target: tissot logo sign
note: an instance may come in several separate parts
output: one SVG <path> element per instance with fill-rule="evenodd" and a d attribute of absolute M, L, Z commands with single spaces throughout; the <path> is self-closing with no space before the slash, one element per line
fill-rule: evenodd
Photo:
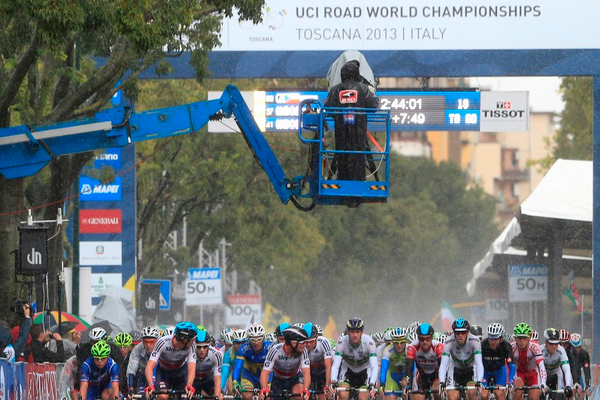
<path fill-rule="evenodd" d="M 528 92 L 481 92 L 480 115 L 480 132 L 517 132 L 528 131 L 529 127 L 529 115 Z"/>
<path fill-rule="evenodd" d="M 91 209 L 89 210 L 80 210 L 80 225 L 79 227 L 80 233 L 122 233 L 122 211 L 119 209 Z"/>

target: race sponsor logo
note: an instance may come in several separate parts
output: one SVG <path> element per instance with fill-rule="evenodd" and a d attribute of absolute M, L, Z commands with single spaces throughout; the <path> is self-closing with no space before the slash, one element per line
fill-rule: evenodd
<path fill-rule="evenodd" d="M 122 192 L 121 177 L 116 177 L 111 183 L 103 183 L 96 179 L 82 176 L 84 177 L 80 177 L 79 189 L 81 201 L 118 201 L 122 200 Z"/>
<path fill-rule="evenodd" d="M 358 98 L 358 94 L 356 90 L 344 90 L 339 93 L 339 100 L 341 104 L 346 104 L 357 103 Z"/>
<path fill-rule="evenodd" d="M 79 227 L 80 233 L 122 233 L 122 209 L 92 209 L 90 210 L 80 210 L 80 223 Z"/>

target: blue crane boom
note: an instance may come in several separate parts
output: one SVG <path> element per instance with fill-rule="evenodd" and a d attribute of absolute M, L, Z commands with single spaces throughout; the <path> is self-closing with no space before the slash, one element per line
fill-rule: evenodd
<path fill-rule="evenodd" d="M 311 114 L 303 113 L 303 105 L 300 109 L 301 125 L 298 132 L 300 139 L 311 148 L 312 156 L 305 176 L 287 178 L 276 156 L 255 121 L 239 90 L 234 85 L 228 85 L 219 99 L 200 102 L 136 113 L 129 108 L 120 106 L 100 111 L 92 117 L 36 127 L 24 125 L 0 129 L 0 173 L 7 179 L 23 178 L 37 173 L 55 158 L 66 155 L 106 148 L 126 146 L 131 143 L 197 132 L 212 119 L 234 117 L 249 147 L 264 170 L 283 204 L 287 204 L 291 200 L 299 209 L 311 209 L 317 204 L 348 204 L 357 205 L 363 202 L 386 202 L 388 192 L 389 156 L 389 113 L 370 112 L 376 120 L 381 121 L 381 115 L 387 115 L 387 130 L 385 134 L 385 148 L 368 154 L 385 167 L 380 172 L 386 179 L 376 182 L 336 181 L 326 174 L 323 165 L 330 164 L 336 152 L 325 148 L 324 132 L 325 120 L 333 118 L 327 115 L 330 111 L 317 103 L 310 106 Z M 297 202 L 299 198 L 312 198 L 312 204 L 306 207 Z M 306 132 L 314 132 L 314 136 L 306 140 Z M 319 112 L 315 121 L 314 109 Z"/>

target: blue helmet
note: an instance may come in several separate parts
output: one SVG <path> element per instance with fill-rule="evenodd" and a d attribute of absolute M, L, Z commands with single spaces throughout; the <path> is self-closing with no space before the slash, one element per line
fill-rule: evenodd
<path fill-rule="evenodd" d="M 467 331 L 467 333 L 470 329 L 470 325 L 468 321 L 462 318 L 455 320 L 452 325 L 452 330 L 455 332 L 462 332 Z"/>
<path fill-rule="evenodd" d="M 316 338 L 318 335 L 318 331 L 317 327 L 310 322 L 307 322 L 303 327 L 309 339 L 310 338 Z"/>
<path fill-rule="evenodd" d="M 283 336 L 283 331 L 288 328 L 290 327 L 289 323 L 285 322 L 277 326 L 274 333 L 278 336 Z"/>
<path fill-rule="evenodd" d="M 417 335 L 420 336 L 434 335 L 434 330 L 432 326 L 430 324 L 426 323 L 421 323 L 417 328 Z"/>
<path fill-rule="evenodd" d="M 210 336 L 206 330 L 199 330 L 196 337 L 196 342 L 201 343 L 210 341 Z"/>
<path fill-rule="evenodd" d="M 175 327 L 174 333 L 176 338 L 180 340 L 185 339 L 195 339 L 198 333 L 197 326 L 190 322 L 179 322 Z"/>

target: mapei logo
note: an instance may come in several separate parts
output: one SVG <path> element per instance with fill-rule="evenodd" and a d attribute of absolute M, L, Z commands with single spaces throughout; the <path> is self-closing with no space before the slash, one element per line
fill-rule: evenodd
<path fill-rule="evenodd" d="M 521 270 L 520 266 L 511 266 L 510 272 L 510 276 L 521 276 L 522 274 L 522 268 Z"/>
<path fill-rule="evenodd" d="M 113 182 L 105 184 L 96 179 L 88 177 L 82 176 L 79 183 L 79 192 L 81 195 L 80 199 L 83 201 L 118 201 L 122 200 L 122 192 L 121 177 L 116 177 Z"/>
<path fill-rule="evenodd" d="M 357 103 L 358 98 L 358 94 L 356 90 L 344 90 L 339 93 L 339 102 L 342 104 L 346 104 Z"/>
<path fill-rule="evenodd" d="M 496 108 L 499 109 L 511 109 L 511 102 L 496 102 Z"/>

